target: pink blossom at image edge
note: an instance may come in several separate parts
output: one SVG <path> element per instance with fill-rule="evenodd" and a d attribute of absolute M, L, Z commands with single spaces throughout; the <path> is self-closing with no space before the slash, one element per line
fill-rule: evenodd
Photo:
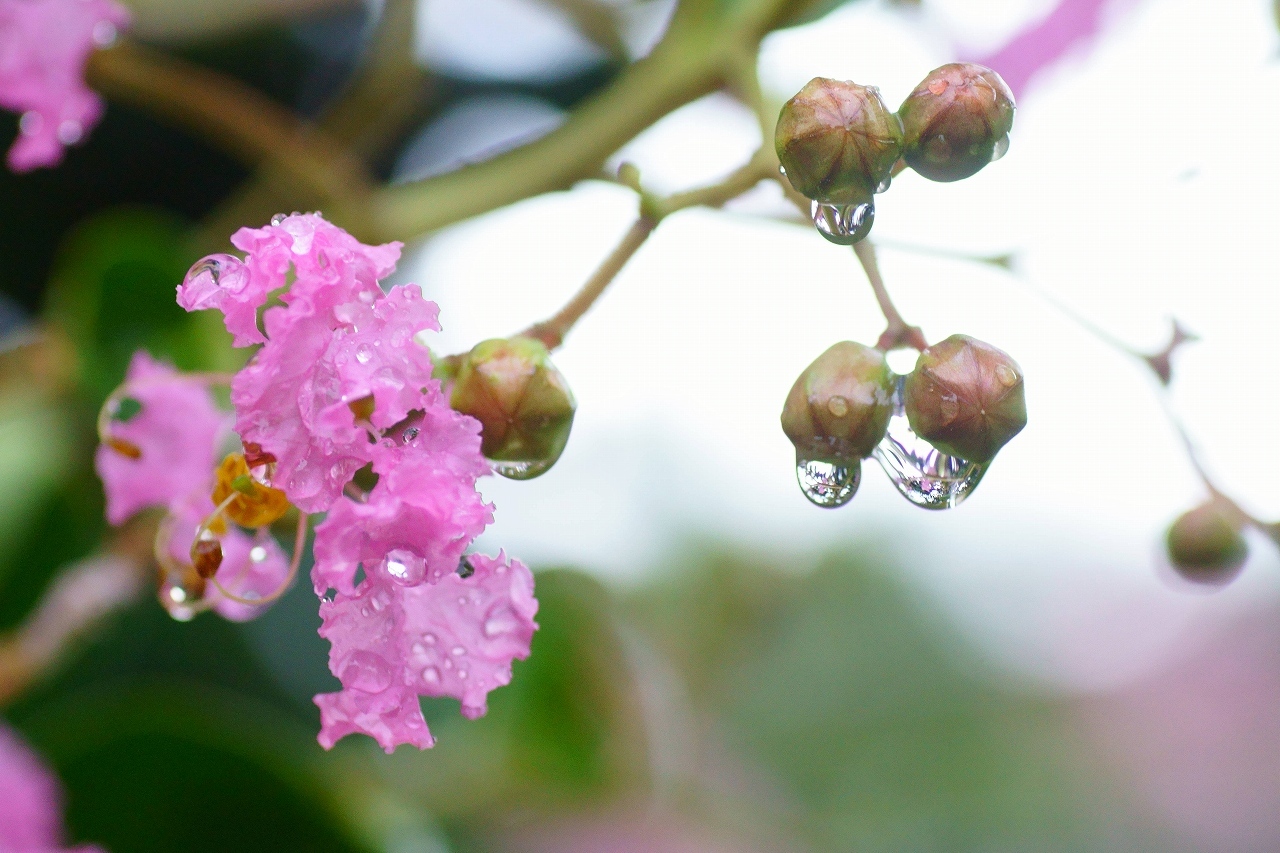
<path fill-rule="evenodd" d="M 31 749 L 7 726 L 0 722 L 0 849 L 6 853 L 56 853 L 65 849 L 62 845 L 62 798 L 59 783 Z M 71 849 L 76 853 L 101 853 L 101 849 L 93 846 L 79 846 Z"/>
<path fill-rule="evenodd" d="M 80 143 L 100 118 L 104 108 L 101 99 L 84 84 L 85 65 L 92 50 L 110 45 L 131 20 L 128 10 L 114 0 L 0 0 L 0 107 L 20 114 L 19 135 L 8 152 L 7 165 L 16 173 L 59 164 L 66 146 Z"/>

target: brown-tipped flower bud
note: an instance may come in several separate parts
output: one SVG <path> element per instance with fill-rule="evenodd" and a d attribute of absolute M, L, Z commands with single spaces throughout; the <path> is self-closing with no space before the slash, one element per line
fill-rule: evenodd
<path fill-rule="evenodd" d="M 536 339 L 516 337 L 481 342 L 460 360 L 452 387 L 451 406 L 458 411 L 476 418 L 482 425 L 482 453 L 493 462 L 498 473 L 513 479 L 530 479 L 547 471 L 560 456 L 567 442 L 576 408 L 576 402 L 564 378 L 551 362 L 546 346 Z"/>
<path fill-rule="evenodd" d="M 244 454 L 234 453 L 226 456 L 215 472 L 215 486 L 211 496 L 214 504 L 219 506 L 231 498 L 222 511 L 226 516 L 241 526 L 254 528 L 269 525 L 283 516 L 290 509 L 290 504 L 284 492 L 266 484 L 264 466 L 258 466 L 257 470 L 250 468 Z"/>
<path fill-rule="evenodd" d="M 922 351 L 913 370 L 905 379 L 903 390 L 905 411 L 913 431 L 944 453 L 973 462 L 987 462 L 1025 426 L 1027 419 L 1022 371 L 1011 357 L 999 349 L 965 335 L 954 335 Z"/>
<path fill-rule="evenodd" d="M 892 410 L 892 377 L 882 352 L 858 343 L 846 341 L 833 345 L 802 372 L 788 395 L 781 418 L 783 430 L 796 448 L 798 460 L 844 463 L 868 457 L 884 436 Z"/>
<path fill-rule="evenodd" d="M 781 163 L 792 186 L 806 197 L 822 203 L 842 206 L 869 203 L 880 186 L 888 180 L 902 150 L 903 136 L 900 120 L 884 104 L 877 88 L 823 78 L 814 78 L 782 108 L 775 134 L 775 145 Z"/>
<path fill-rule="evenodd" d="M 1224 584 L 1235 578 L 1247 558 L 1248 548 L 1237 521 L 1223 508 L 1211 501 L 1186 512 L 1176 519 L 1167 532 L 1166 545 L 1171 564 L 1184 578 L 1199 583 Z"/>
<path fill-rule="evenodd" d="M 904 129 L 904 159 L 917 172 L 930 180 L 948 182 L 967 178 L 1004 154 L 1008 147 L 1015 109 L 1012 92 L 997 73 L 983 66 L 970 63 L 952 63 L 933 70 L 901 105 L 899 113 Z"/>

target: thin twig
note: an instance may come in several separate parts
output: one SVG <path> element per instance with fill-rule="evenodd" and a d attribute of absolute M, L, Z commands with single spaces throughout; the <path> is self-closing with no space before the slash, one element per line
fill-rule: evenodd
<path fill-rule="evenodd" d="M 894 304 L 885 285 L 878 266 L 874 245 L 869 240 L 863 240 L 853 245 L 853 250 L 864 270 L 887 325 L 877 344 L 877 348 L 886 352 L 895 349 L 909 347 L 919 351 L 929 346 L 920 328 L 907 323 Z"/>

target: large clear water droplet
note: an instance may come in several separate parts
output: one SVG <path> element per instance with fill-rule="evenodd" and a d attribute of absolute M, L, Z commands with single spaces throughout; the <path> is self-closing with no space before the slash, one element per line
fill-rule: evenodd
<path fill-rule="evenodd" d="M 899 378 L 894 400 L 895 410 L 889 422 L 887 432 L 873 454 L 901 494 L 914 505 L 931 510 L 949 509 L 964 501 L 978 485 L 987 469 L 987 463 L 977 463 L 943 453 L 912 431 L 902 401 L 903 378 Z"/>
<path fill-rule="evenodd" d="M 189 270 L 184 279 L 183 286 L 189 288 L 195 285 L 195 290 L 205 290 L 209 284 L 220 290 L 239 292 L 248 282 L 248 271 L 241 259 L 228 254 L 213 254 L 199 260 Z"/>
<path fill-rule="evenodd" d="M 404 586 L 415 586 L 421 584 L 425 578 L 426 572 L 426 561 L 415 553 L 406 549 L 392 549 L 383 560 L 382 566 L 387 575 L 395 582 Z"/>
<path fill-rule="evenodd" d="M 1010 145 L 1010 138 L 1008 134 L 1004 134 L 994 145 L 991 157 L 991 162 L 994 162 L 1002 158 L 1008 152 Z"/>
<path fill-rule="evenodd" d="M 877 195 L 888 191 L 891 186 L 892 179 L 892 175 L 888 175 L 878 184 L 874 191 Z"/>
<path fill-rule="evenodd" d="M 551 468 L 556 460 L 517 461 L 505 460 L 490 460 L 495 472 L 504 477 L 515 480 L 529 480 L 541 475 Z"/>
<path fill-rule="evenodd" d="M 855 205 L 833 205 L 814 201 L 811 208 L 813 221 L 819 232 L 828 240 L 839 245 L 852 245 L 866 238 L 870 232 L 874 222 L 875 212 L 874 204 L 868 202 Z"/>
<path fill-rule="evenodd" d="M 848 503 L 856 493 L 860 483 L 861 473 L 861 460 L 854 460 L 847 465 L 815 460 L 807 460 L 798 456 L 796 466 L 797 479 L 805 497 L 815 505 L 826 508 L 836 508 Z"/>
<path fill-rule="evenodd" d="M 391 668 L 387 661 L 374 653 L 358 650 L 348 655 L 343 666 L 341 680 L 344 686 L 372 694 L 381 693 L 390 686 L 392 678 Z"/>

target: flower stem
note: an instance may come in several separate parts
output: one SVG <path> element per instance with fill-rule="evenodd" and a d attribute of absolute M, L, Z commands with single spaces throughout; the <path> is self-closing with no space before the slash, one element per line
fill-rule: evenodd
<path fill-rule="evenodd" d="M 879 338 L 876 348 L 885 351 L 908 347 L 919 351 L 927 347 L 928 343 L 919 327 L 910 325 L 905 321 L 890 297 L 880 272 L 874 246 L 870 241 L 863 240 L 852 247 L 866 274 L 878 304 L 887 322 L 886 328 Z"/>

